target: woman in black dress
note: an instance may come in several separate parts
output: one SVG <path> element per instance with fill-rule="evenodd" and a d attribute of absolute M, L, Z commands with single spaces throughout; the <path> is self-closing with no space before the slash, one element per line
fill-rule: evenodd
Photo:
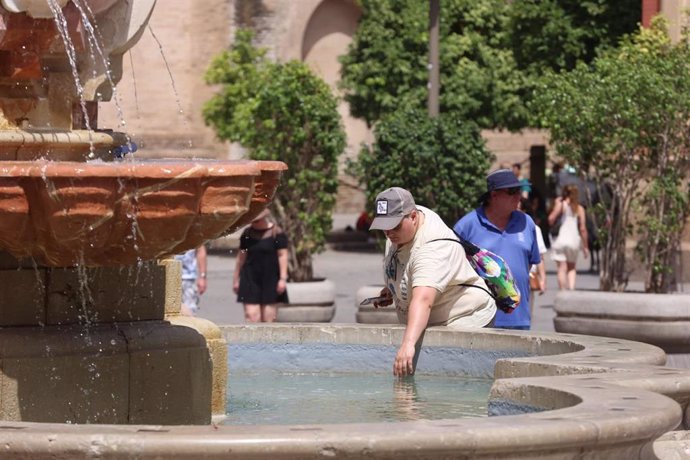
<path fill-rule="evenodd" d="M 237 301 L 244 304 L 245 318 L 246 322 L 274 322 L 277 315 L 277 303 L 284 301 L 286 289 L 288 257 L 287 246 L 287 236 L 276 224 L 269 219 L 270 215 L 269 210 L 263 210 L 243 232 L 240 239 L 240 251 L 238 255 L 234 275 L 233 289 L 237 296 Z"/>

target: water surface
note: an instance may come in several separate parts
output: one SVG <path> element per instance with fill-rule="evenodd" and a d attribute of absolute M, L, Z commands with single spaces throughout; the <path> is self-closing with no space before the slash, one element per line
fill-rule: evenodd
<path fill-rule="evenodd" d="M 400 380 L 387 373 L 282 373 L 269 372 L 239 372 L 229 374 L 227 414 L 226 424 L 321 424 L 395 422 L 425 419 L 429 420 L 486 416 L 488 394 L 492 383 L 492 379 L 437 375 L 418 375 Z"/>

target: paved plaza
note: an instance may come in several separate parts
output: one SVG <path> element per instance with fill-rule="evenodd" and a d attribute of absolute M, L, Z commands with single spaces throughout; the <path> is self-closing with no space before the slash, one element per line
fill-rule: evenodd
<path fill-rule="evenodd" d="M 362 286 L 382 283 L 382 252 L 373 252 L 369 250 L 335 250 L 330 248 L 324 252 L 315 256 L 315 275 L 332 280 L 336 286 L 336 312 L 332 323 L 354 323 L 357 310 L 355 303 L 357 290 Z M 208 257 L 208 290 L 202 298 L 199 316 L 210 320 L 220 325 L 229 324 L 240 324 L 244 322 L 242 305 L 236 301 L 236 296 L 232 290 L 232 281 L 235 264 L 236 250 L 213 251 Z M 547 291 L 536 299 L 532 329 L 538 331 L 553 331 L 553 302 L 557 292 L 556 267 L 548 252 L 545 257 L 547 273 Z M 578 263 L 577 289 L 598 289 L 598 274 L 589 273 L 590 261 L 580 256 Z M 347 225 L 354 225 L 357 215 L 335 215 L 334 220 L 334 229 L 341 230 Z"/>

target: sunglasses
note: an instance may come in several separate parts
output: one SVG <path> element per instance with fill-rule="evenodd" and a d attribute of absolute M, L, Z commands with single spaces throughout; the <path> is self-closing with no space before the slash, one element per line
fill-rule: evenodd
<path fill-rule="evenodd" d="M 508 195 L 513 196 L 519 193 L 520 191 L 520 187 L 516 187 L 512 188 L 502 189 L 502 191 L 506 193 Z"/>

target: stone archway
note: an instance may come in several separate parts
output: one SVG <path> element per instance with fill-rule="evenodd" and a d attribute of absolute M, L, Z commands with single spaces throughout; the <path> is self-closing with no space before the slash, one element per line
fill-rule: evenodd
<path fill-rule="evenodd" d="M 361 8 L 352 0 L 323 0 L 314 11 L 308 21 L 302 38 L 301 59 L 333 88 L 336 93 L 340 94 L 337 88 L 341 66 L 337 58 L 346 52 L 356 30 L 361 13 Z M 352 158 L 356 156 L 361 143 L 371 141 L 371 134 L 365 123 L 350 116 L 349 106 L 342 100 L 338 109 L 343 121 L 347 136 L 348 144 L 345 157 Z M 352 179 L 342 174 L 343 169 L 341 164 L 341 183 L 338 193 L 338 212 L 358 212 L 364 208 L 364 197 Z"/>

